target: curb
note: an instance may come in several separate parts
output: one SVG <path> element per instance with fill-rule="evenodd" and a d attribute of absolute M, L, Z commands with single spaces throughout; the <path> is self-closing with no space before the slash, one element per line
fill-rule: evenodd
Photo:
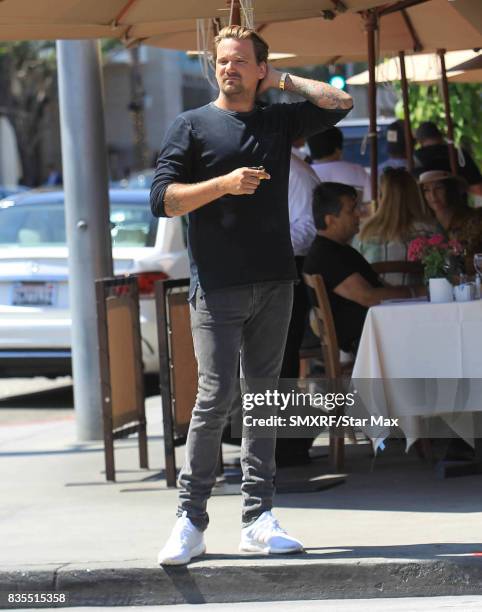
<path fill-rule="evenodd" d="M 134 561 L 127 562 L 120 568 L 111 564 L 81 565 L 68 564 L 28 569 L 0 569 L 0 607 L 6 609 L 33 607 L 25 603 L 8 603 L 7 593 L 65 593 L 68 599 L 63 604 L 47 603 L 43 607 L 157 605 L 188 603 L 228 603 L 244 601 L 268 601 L 358 598 L 474 595 L 482 593 L 482 559 L 475 557 L 460 557 L 449 560 L 419 559 L 391 559 L 382 561 L 378 558 L 338 560 L 311 560 L 305 557 L 294 560 L 285 557 L 278 559 L 229 559 L 223 558 L 200 561 L 185 567 L 160 568 Z"/>

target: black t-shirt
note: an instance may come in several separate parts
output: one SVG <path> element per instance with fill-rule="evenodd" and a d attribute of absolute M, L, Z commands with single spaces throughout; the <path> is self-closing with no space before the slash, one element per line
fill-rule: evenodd
<path fill-rule="evenodd" d="M 343 245 L 319 235 L 315 239 L 305 260 L 304 267 L 304 272 L 308 274 L 320 274 L 323 278 L 331 305 L 338 342 L 341 349 L 349 352 L 357 347 L 360 339 L 367 311 L 367 308 L 355 302 L 344 298 L 334 293 L 334 289 L 352 274 L 358 273 L 370 284 L 374 287 L 383 287 L 380 279 L 371 266 L 361 254 L 349 245 Z"/>
<path fill-rule="evenodd" d="M 196 183 L 226 174 L 240 167 L 263 166 L 271 176 L 271 180 L 263 180 L 253 195 L 226 195 L 190 213 L 188 217 L 188 244 L 191 266 L 191 292 L 197 281 L 204 291 L 264 281 L 289 281 L 297 278 L 289 229 L 288 202 L 288 184 L 291 143 L 297 138 L 314 134 L 334 125 L 350 111 L 321 109 L 307 102 L 291 104 L 275 104 L 264 107 L 257 106 L 250 112 L 244 113 L 225 111 L 211 103 L 198 109 L 185 112 L 176 119 L 167 134 L 161 149 L 151 191 L 151 208 L 155 216 L 165 216 L 163 197 L 170 183 Z"/>
<path fill-rule="evenodd" d="M 451 172 L 448 144 L 436 144 L 423 147 L 414 152 L 416 163 L 418 167 L 415 170 L 417 176 L 426 171 L 433 170 L 443 170 Z M 482 176 L 480 171 L 473 159 L 467 151 L 463 149 L 465 165 L 461 167 L 457 159 L 458 173 L 466 180 L 469 185 L 473 185 L 482 182 Z"/>

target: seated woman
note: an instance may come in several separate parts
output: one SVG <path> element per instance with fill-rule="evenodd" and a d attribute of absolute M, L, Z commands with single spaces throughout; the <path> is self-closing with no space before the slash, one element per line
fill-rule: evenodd
<path fill-rule="evenodd" d="M 466 273 L 474 274 L 473 259 L 474 254 L 482 252 L 482 209 L 473 209 L 468 206 L 466 193 L 467 187 L 465 182 L 462 178 L 455 176 L 444 170 L 435 170 L 422 173 L 419 178 L 419 183 L 424 200 L 448 238 L 458 240 L 462 245 L 464 249 Z"/>
<path fill-rule="evenodd" d="M 436 224 L 429 214 L 421 198 L 416 181 L 409 172 L 402 168 L 389 168 L 385 169 L 380 178 L 380 196 L 378 210 L 363 225 L 353 245 L 370 263 L 385 261 L 407 261 L 408 247 L 411 240 L 417 236 L 431 234 L 436 231 Z M 384 280 L 395 285 L 405 285 L 412 284 L 416 281 L 407 274 L 397 274 L 386 274 Z"/>

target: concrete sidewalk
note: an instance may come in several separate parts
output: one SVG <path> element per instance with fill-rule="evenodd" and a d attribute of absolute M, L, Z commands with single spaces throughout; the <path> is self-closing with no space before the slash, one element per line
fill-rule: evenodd
<path fill-rule="evenodd" d="M 0 407 L 0 472 L 1 476 L 0 539 L 0 608 L 9 607 L 6 592 L 65 591 L 68 605 L 124 605 L 339 598 L 474 594 L 482 593 L 482 497 L 480 476 L 438 481 L 432 468 L 420 462 L 415 455 L 404 455 L 402 443 L 394 440 L 376 461 L 373 469 L 367 445 L 347 448 L 347 483 L 316 493 L 276 495 L 275 512 L 283 526 L 307 545 L 305 555 L 279 558 L 240 555 L 237 551 L 240 533 L 240 495 L 214 495 L 209 504 L 211 523 L 207 533 L 208 554 L 186 568 L 158 568 L 155 556 L 174 524 L 177 492 L 166 488 L 162 475 L 163 462 L 162 419 L 159 398 L 147 400 L 150 470 L 139 470 L 135 438 L 116 442 L 117 484 L 105 483 L 102 445 L 98 443 L 78 444 L 75 440 L 74 414 L 69 410 L 43 410 L 38 414 Z M 225 446 L 225 458 L 235 458 L 240 452 L 235 447 Z M 321 458 L 313 469 L 328 471 L 327 461 Z"/>

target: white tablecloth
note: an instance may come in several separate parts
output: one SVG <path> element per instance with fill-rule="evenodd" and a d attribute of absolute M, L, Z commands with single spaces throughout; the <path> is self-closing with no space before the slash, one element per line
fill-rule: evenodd
<path fill-rule="evenodd" d="M 406 436 L 408 446 L 418 437 L 427 435 L 425 417 L 440 416 L 459 435 L 472 443 L 469 432 L 473 432 L 473 412 L 482 411 L 482 301 L 462 303 L 434 304 L 417 301 L 407 302 L 386 304 L 369 309 L 360 342 L 353 373 L 353 384 L 359 393 L 367 411 L 372 415 L 381 415 L 398 418 L 400 427 Z M 375 446 L 388 435 L 388 431 L 379 430 L 373 437 Z"/>

